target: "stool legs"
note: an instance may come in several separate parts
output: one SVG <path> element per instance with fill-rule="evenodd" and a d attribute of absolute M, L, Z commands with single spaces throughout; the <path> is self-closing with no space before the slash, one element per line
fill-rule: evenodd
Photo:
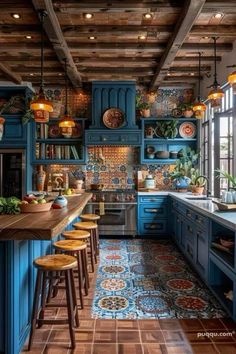
<path fill-rule="evenodd" d="M 81 305 L 81 309 L 83 309 L 84 308 L 83 301 L 82 286 L 83 288 L 83 271 L 81 252 L 77 252 L 76 257 L 77 257 L 78 269 L 78 275 L 79 291 L 80 301 Z"/>
<path fill-rule="evenodd" d="M 71 346 L 73 350 L 75 347 L 75 342 L 74 325 L 74 315 L 73 317 L 74 309 L 72 305 L 73 304 L 74 306 L 74 302 L 72 297 L 71 286 L 71 277 L 69 272 L 66 272 L 65 277 L 66 290 L 66 294 L 67 308 L 69 325 L 69 329 L 71 340 Z"/>
<path fill-rule="evenodd" d="M 92 272 L 94 272 L 95 268 L 95 262 L 94 258 L 95 258 L 94 256 L 95 252 L 94 245 L 94 241 L 92 232 L 91 230 L 90 243 L 90 250 L 91 264 Z"/>
<path fill-rule="evenodd" d="M 87 264 L 87 252 L 85 248 L 84 251 L 83 249 L 81 255 L 82 261 L 82 265 L 84 277 L 84 288 L 85 294 L 87 297 L 88 293 L 88 290 L 90 285 L 89 284 L 89 278 Z"/>

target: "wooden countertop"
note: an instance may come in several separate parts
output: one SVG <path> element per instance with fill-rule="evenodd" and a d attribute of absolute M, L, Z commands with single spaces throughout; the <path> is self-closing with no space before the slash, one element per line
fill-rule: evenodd
<path fill-rule="evenodd" d="M 72 196 L 68 197 L 68 203 L 67 207 L 60 209 L 52 209 L 48 212 L 36 213 L 24 213 L 17 215 L 0 215 L 0 241 L 5 240 L 50 240 L 62 232 L 67 225 L 74 219 L 79 216 L 89 200 L 91 199 L 92 195 L 91 193 L 84 193 L 79 196 Z"/>

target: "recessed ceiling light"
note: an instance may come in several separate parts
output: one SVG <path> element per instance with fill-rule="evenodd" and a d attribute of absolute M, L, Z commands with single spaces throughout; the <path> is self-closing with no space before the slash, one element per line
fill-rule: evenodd
<path fill-rule="evenodd" d="M 215 18 L 219 19 L 223 17 L 223 14 L 221 13 L 217 13 L 214 15 L 214 19 Z"/>
<path fill-rule="evenodd" d="M 208 36 L 204 36 L 203 39 L 209 39 L 209 37 Z"/>
<path fill-rule="evenodd" d="M 152 14 L 150 13 L 146 13 L 142 16 L 146 19 L 151 19 L 152 18 Z"/>
<path fill-rule="evenodd" d="M 34 76 L 34 74 L 32 73 L 30 73 L 30 76 Z"/>
<path fill-rule="evenodd" d="M 91 19 L 93 16 L 93 14 L 89 13 L 85 13 L 84 16 L 86 19 Z"/>
<path fill-rule="evenodd" d="M 62 76 L 62 73 L 58 73 L 58 76 Z"/>
<path fill-rule="evenodd" d="M 89 36 L 88 38 L 91 40 L 95 40 L 97 38 L 94 36 Z"/>
<path fill-rule="evenodd" d="M 30 35 L 26 35 L 25 38 L 28 39 L 32 39 L 32 36 Z"/>
<path fill-rule="evenodd" d="M 145 40 L 146 38 L 146 36 L 144 35 L 142 35 L 138 37 L 140 40 Z"/>
<path fill-rule="evenodd" d="M 167 76 L 171 76 L 171 74 L 169 73 L 167 73 Z"/>
<path fill-rule="evenodd" d="M 190 75 L 193 76 L 196 74 L 192 72 L 191 71 Z"/>
<path fill-rule="evenodd" d="M 11 16 L 15 19 L 20 19 L 21 17 L 21 15 L 17 13 L 12 13 Z"/>

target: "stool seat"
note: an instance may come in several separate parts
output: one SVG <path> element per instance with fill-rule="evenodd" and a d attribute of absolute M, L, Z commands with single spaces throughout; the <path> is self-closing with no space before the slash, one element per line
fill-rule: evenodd
<path fill-rule="evenodd" d="M 72 225 L 77 229 L 77 228 L 81 230 L 92 230 L 97 228 L 97 224 L 96 224 L 93 222 L 86 221 L 88 222 L 82 221 L 84 222 L 79 222 Z"/>
<path fill-rule="evenodd" d="M 35 267 L 42 270 L 56 271 L 60 271 L 70 269 L 77 267 L 77 259 L 74 257 L 69 255 L 59 254 L 54 254 L 52 255 L 48 255 L 41 257 L 35 259 L 34 262 Z"/>
<path fill-rule="evenodd" d="M 61 235 L 67 239 L 75 239 L 73 240 L 79 239 L 77 240 L 87 239 L 91 236 L 90 235 L 89 231 L 83 230 L 72 230 L 70 231 L 66 231 L 62 233 L 63 234 Z"/>
<path fill-rule="evenodd" d="M 86 249 L 87 245 L 85 242 L 76 240 L 70 240 L 66 239 L 68 240 L 61 240 L 54 243 L 53 245 L 56 249 L 63 250 L 71 252 L 79 251 L 85 249 Z"/>
<path fill-rule="evenodd" d="M 80 214 L 80 218 L 83 220 L 90 221 L 95 221 L 100 219 L 100 216 L 96 214 L 83 214 L 81 216 Z"/>

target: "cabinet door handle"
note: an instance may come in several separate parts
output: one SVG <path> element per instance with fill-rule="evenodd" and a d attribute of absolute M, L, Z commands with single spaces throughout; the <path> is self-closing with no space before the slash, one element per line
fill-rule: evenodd
<path fill-rule="evenodd" d="M 197 215 L 195 219 L 198 223 L 202 223 L 203 221 L 204 220 L 200 217 L 198 216 Z"/>
<path fill-rule="evenodd" d="M 159 211 L 159 209 L 154 209 L 156 208 L 151 209 L 147 209 L 149 208 L 145 209 L 145 212 L 154 213 L 160 212 Z"/>
<path fill-rule="evenodd" d="M 186 215 L 189 217 L 191 217 L 192 214 L 191 213 L 188 209 L 186 212 Z"/>
<path fill-rule="evenodd" d="M 106 137 L 102 137 L 102 140 L 105 141 L 108 139 Z"/>
<path fill-rule="evenodd" d="M 152 198 L 151 197 L 150 201 L 154 202 L 158 200 L 156 198 Z"/>
<path fill-rule="evenodd" d="M 193 233 L 193 230 L 188 224 L 187 228 L 190 233 Z"/>
<path fill-rule="evenodd" d="M 203 236 L 202 232 L 198 231 L 197 233 L 197 237 L 203 241 L 205 244 L 206 240 Z"/>

